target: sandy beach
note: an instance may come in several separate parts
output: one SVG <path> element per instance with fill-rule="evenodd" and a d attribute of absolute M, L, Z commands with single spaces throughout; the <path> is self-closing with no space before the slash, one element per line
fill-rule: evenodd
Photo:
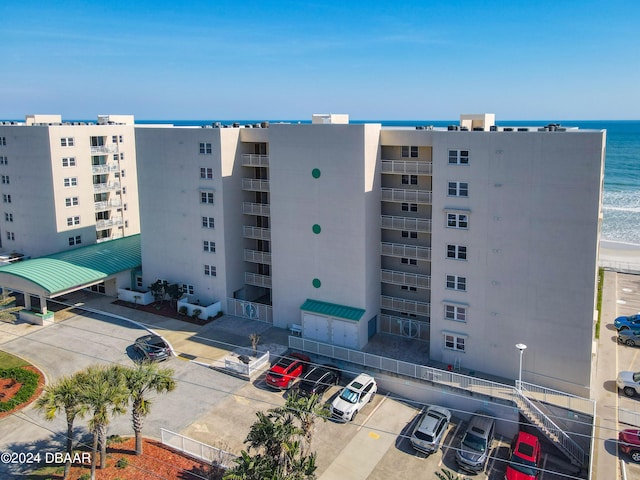
<path fill-rule="evenodd" d="M 620 271 L 629 272 L 640 273 L 640 245 L 622 242 L 618 242 L 606 240 L 601 240 L 600 245 L 599 265 L 603 267 L 610 268 Z"/>

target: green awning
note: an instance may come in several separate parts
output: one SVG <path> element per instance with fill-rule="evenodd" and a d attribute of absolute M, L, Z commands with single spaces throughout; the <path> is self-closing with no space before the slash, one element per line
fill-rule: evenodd
<path fill-rule="evenodd" d="M 355 321 L 359 321 L 365 312 L 365 310 L 358 308 L 337 304 L 308 299 L 307 299 L 300 308 L 302 310 L 312 312 L 317 314 L 339 318 Z"/>

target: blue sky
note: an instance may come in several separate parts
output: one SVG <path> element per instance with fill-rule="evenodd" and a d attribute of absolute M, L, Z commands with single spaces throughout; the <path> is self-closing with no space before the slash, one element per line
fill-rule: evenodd
<path fill-rule="evenodd" d="M 0 4 L 2 73 L 0 119 L 20 119 L 30 113 L 59 113 L 66 119 L 92 119 L 104 113 L 132 114 L 141 119 L 310 119 L 312 113 L 348 113 L 352 119 L 456 119 L 460 113 L 494 112 L 499 119 L 640 119 L 640 1 L 540 0 L 534 1 L 352 1 L 154 0 L 100 1 L 54 0 L 5 1 Z"/>

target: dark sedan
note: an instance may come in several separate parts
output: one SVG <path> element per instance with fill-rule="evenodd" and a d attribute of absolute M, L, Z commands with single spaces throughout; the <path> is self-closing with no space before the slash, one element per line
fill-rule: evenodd
<path fill-rule="evenodd" d="M 171 349 L 168 343 L 160 336 L 154 334 L 150 334 L 138 338 L 135 342 L 134 347 L 143 357 L 146 361 L 160 361 L 165 360 L 171 356 Z"/>
<path fill-rule="evenodd" d="M 332 365 L 325 365 L 312 367 L 300 381 L 297 386 L 299 396 L 309 397 L 315 394 L 321 397 L 328 388 L 339 383 L 341 376 L 339 369 Z"/>

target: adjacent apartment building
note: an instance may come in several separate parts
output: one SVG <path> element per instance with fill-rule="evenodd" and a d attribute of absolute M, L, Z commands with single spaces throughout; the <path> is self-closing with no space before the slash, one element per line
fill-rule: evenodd
<path fill-rule="evenodd" d="M 68 249 L 140 233 L 134 123 L 134 116 L 118 115 L 100 115 L 96 122 L 63 122 L 60 115 L 27 115 L 25 122 L 0 122 L 0 189 L 2 212 L 0 216 L 0 248 L 4 262 L 26 257 L 37 257 Z"/>
<path fill-rule="evenodd" d="M 350 124 L 347 115 L 315 115 L 311 124 L 271 123 L 201 127 L 135 126 L 142 239 L 143 285 L 159 279 L 181 284 L 192 302 L 204 305 L 222 301 L 226 313 L 298 329 L 304 338 L 360 350 L 376 332 L 398 335 L 429 343 L 429 358 L 414 358 L 416 364 L 430 360 L 514 379 L 518 376 L 517 342 L 527 344 L 522 380 L 587 396 L 590 384 L 605 141 L 605 132 L 549 125 L 545 127 L 500 127 L 492 114 L 460 116 L 460 123 L 447 128 L 417 127 L 384 127 L 376 123 Z"/>

